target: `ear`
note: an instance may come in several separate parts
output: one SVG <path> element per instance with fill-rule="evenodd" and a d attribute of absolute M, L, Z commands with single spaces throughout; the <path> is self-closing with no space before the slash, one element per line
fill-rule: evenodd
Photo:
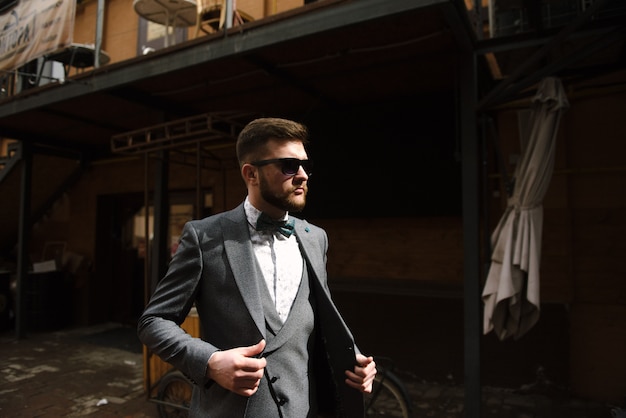
<path fill-rule="evenodd" d="M 248 181 L 256 179 L 257 175 L 255 167 L 249 164 L 244 164 L 241 169 L 244 180 Z"/>

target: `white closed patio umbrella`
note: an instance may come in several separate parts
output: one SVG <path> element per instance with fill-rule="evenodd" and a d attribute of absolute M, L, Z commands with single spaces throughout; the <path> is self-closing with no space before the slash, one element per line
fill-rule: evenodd
<path fill-rule="evenodd" d="M 553 172 L 556 134 L 558 130 L 561 115 L 569 106 L 561 81 L 557 78 L 549 77 L 542 80 L 532 101 L 532 110 L 529 123 L 530 132 L 526 147 L 515 170 L 515 181 L 512 195 L 509 199 L 506 209 L 491 237 L 492 247 L 491 263 L 482 295 L 484 306 L 483 332 L 486 334 L 493 330 L 501 341 L 510 337 L 517 339 L 527 332 L 538 321 L 540 312 L 540 282 L 539 278 L 543 215 L 542 201 L 548 188 Z"/>

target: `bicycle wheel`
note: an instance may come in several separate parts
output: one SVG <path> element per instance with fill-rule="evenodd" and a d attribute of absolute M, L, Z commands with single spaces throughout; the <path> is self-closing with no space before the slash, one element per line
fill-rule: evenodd
<path fill-rule="evenodd" d="M 191 399 L 192 391 L 192 384 L 180 371 L 173 371 L 166 374 L 161 380 L 158 387 L 157 398 L 156 400 L 158 413 L 161 418 L 168 418 L 187 417 Z"/>
<path fill-rule="evenodd" d="M 412 418 L 412 409 L 407 391 L 401 381 L 395 375 L 388 371 L 380 370 L 376 376 L 371 394 L 365 394 L 365 413 L 367 417 L 391 417 Z"/>

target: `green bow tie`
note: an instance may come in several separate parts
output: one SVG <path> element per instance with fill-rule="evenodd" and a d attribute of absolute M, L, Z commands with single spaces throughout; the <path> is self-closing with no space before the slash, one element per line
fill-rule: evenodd
<path fill-rule="evenodd" d="M 293 234 L 294 230 L 294 219 L 284 220 L 273 220 L 266 214 L 262 212 L 257 221 L 256 228 L 259 231 L 278 232 L 288 238 Z"/>

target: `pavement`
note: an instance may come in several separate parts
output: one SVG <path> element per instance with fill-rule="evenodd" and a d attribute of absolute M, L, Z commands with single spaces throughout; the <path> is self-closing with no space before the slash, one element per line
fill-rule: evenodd
<path fill-rule="evenodd" d="M 158 417 L 156 404 L 149 400 L 144 389 L 142 348 L 137 338 L 135 329 L 117 324 L 104 324 L 96 326 L 48 332 L 31 333 L 25 338 L 17 339 L 14 332 L 0 335 L 0 417 L 14 418 L 55 417 L 126 417 L 131 418 Z"/>
<path fill-rule="evenodd" d="M 69 417 L 95 417 L 158 418 L 156 403 L 149 399 L 144 388 L 142 347 L 136 336 L 135 328 L 113 323 L 29 334 L 26 338 L 17 339 L 13 331 L 0 332 L 0 418 Z M 563 391 L 541 382 L 536 382 L 523 388 L 513 389 L 482 387 L 481 418 L 606 418 L 626 416 L 626 412 L 614 406 L 577 399 Z M 451 382 L 430 382 L 397 368 L 396 372 L 407 387 L 416 417 L 455 418 L 464 417 L 464 386 Z"/>

